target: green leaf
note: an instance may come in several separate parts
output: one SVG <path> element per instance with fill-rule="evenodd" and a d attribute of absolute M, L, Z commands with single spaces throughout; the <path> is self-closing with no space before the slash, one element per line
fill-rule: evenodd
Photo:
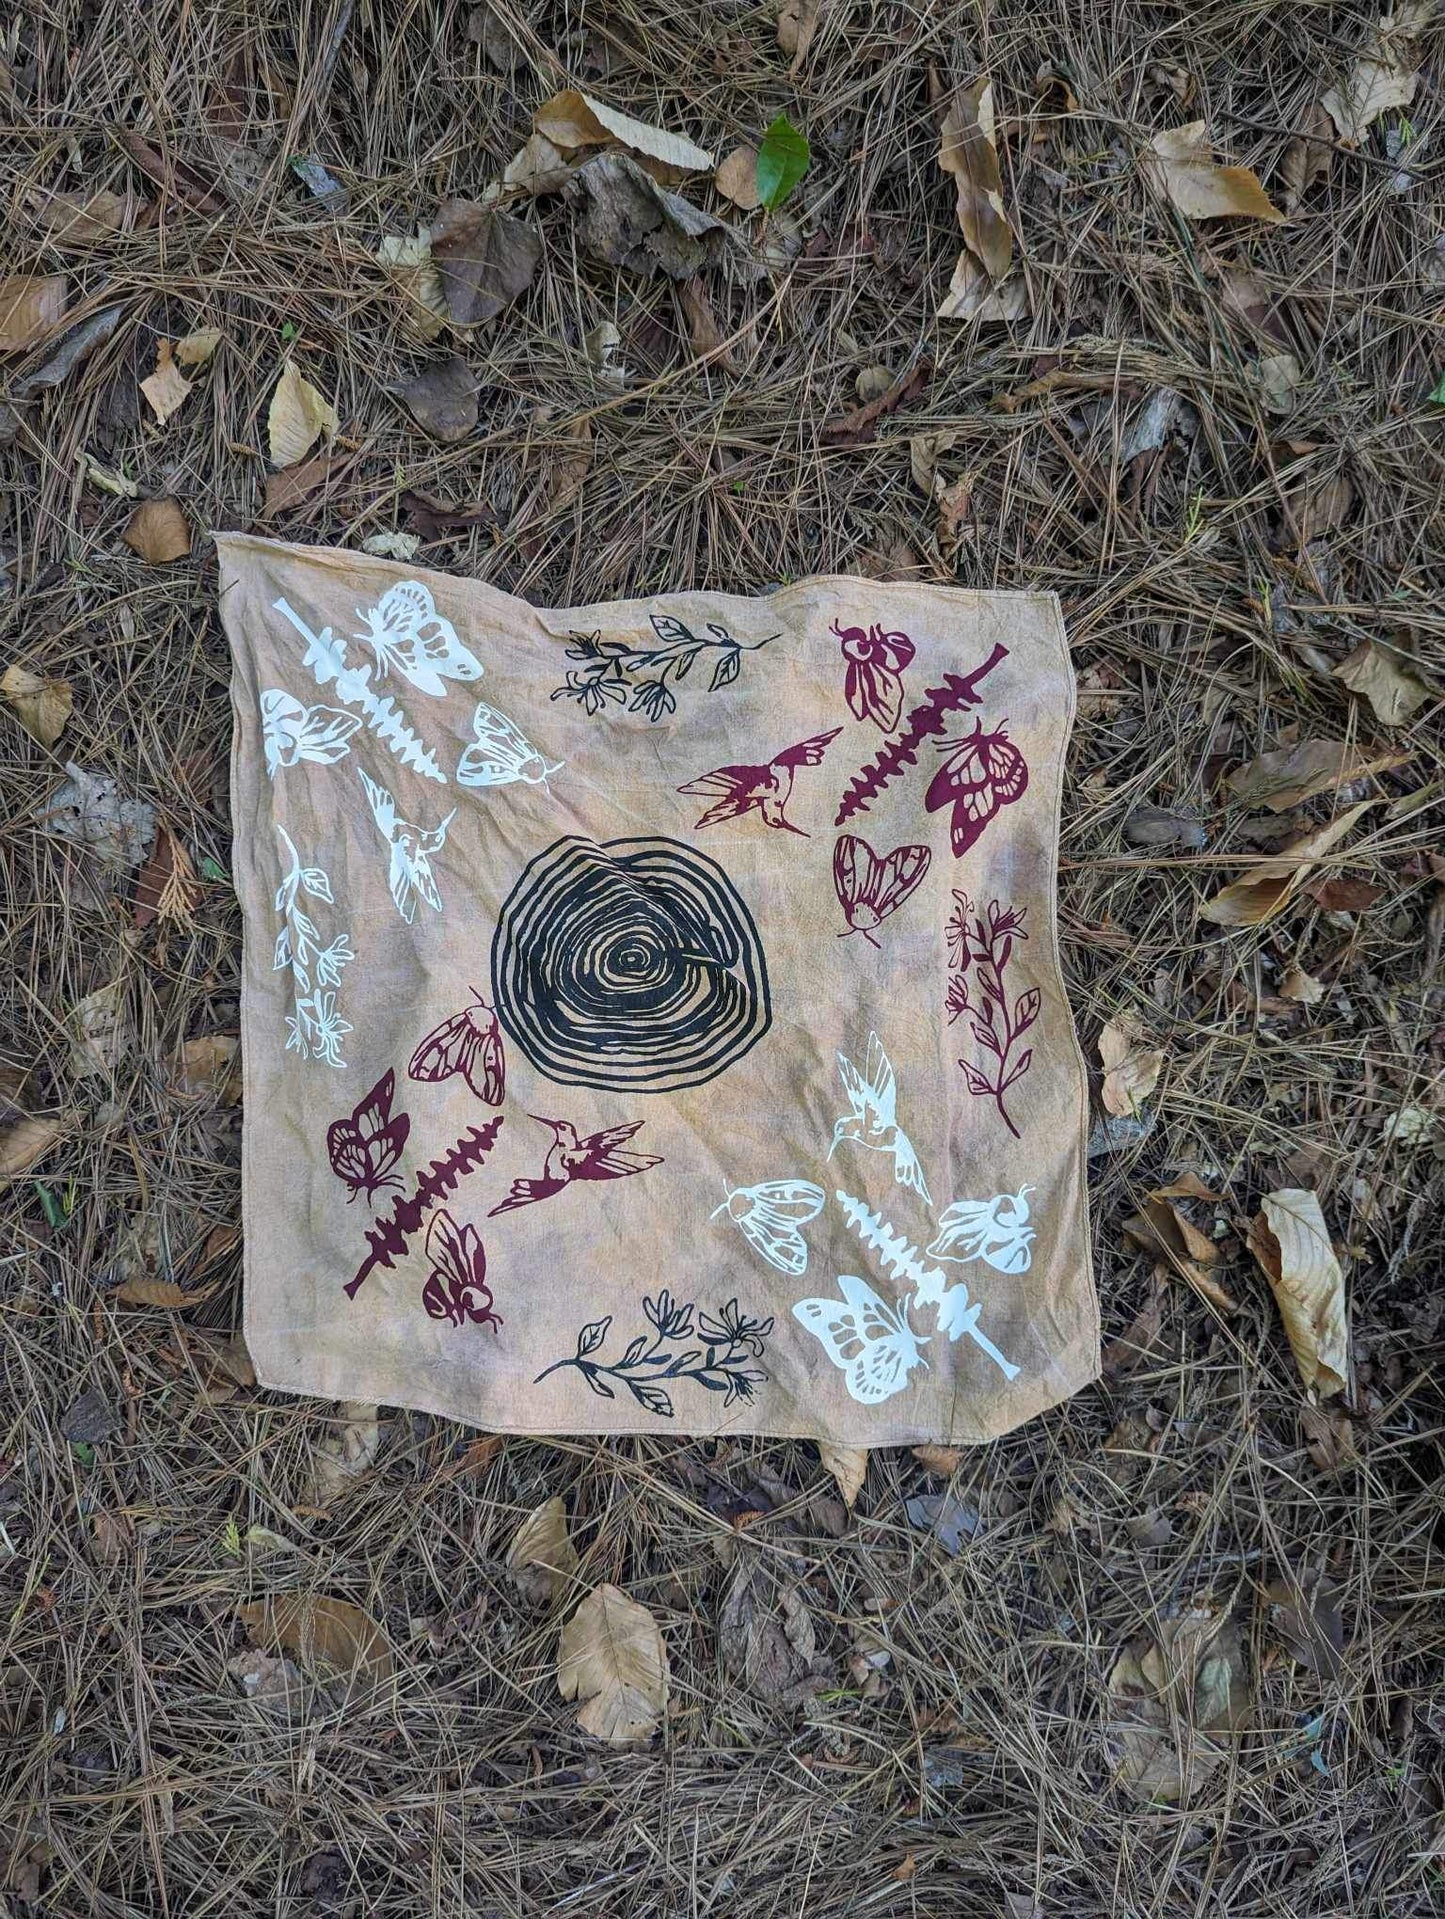
<path fill-rule="evenodd" d="M 785 114 L 780 114 L 767 129 L 759 149 L 756 167 L 756 181 L 761 205 L 771 212 L 783 204 L 804 176 L 810 163 L 810 148 L 806 137 L 792 125 Z"/>
<path fill-rule="evenodd" d="M 1445 373 L 1442 373 L 1428 396 L 1430 402 L 1439 405 L 1445 406 Z"/>
<path fill-rule="evenodd" d="M 225 868 L 210 855 L 203 855 L 200 863 L 202 874 L 209 880 L 219 883 L 228 882 L 230 877 Z"/>
<path fill-rule="evenodd" d="M 72 1444 L 72 1451 L 81 1464 L 88 1467 L 94 1464 L 95 1456 L 93 1447 L 89 1442 L 75 1441 Z"/>
<path fill-rule="evenodd" d="M 67 1213 L 61 1202 L 47 1186 L 37 1181 L 33 1183 L 49 1225 L 53 1231 L 61 1231 L 67 1223 Z"/>
<path fill-rule="evenodd" d="M 238 1523 L 234 1515 L 228 1515 L 223 1525 L 221 1540 L 223 1549 L 229 1556 L 238 1557 L 241 1553 L 241 1538 Z"/>

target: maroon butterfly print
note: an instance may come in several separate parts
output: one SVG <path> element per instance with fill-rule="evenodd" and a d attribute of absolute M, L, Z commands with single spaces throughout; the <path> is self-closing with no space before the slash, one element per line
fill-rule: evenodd
<path fill-rule="evenodd" d="M 394 1170 L 406 1144 L 411 1124 L 407 1113 L 391 1114 L 395 1085 L 395 1071 L 389 1068 L 348 1117 L 336 1120 L 327 1131 L 327 1151 L 333 1173 L 350 1187 L 349 1201 L 364 1191 L 369 1201 L 380 1188 L 405 1186 L 403 1178 Z"/>
<path fill-rule="evenodd" d="M 741 816 L 755 809 L 766 825 L 807 837 L 806 831 L 794 825 L 784 816 L 797 768 L 819 766 L 829 744 L 842 732 L 841 726 L 787 748 L 765 764 L 722 766 L 677 788 L 681 794 L 706 796 L 716 801 L 697 821 L 698 829 Z"/>
<path fill-rule="evenodd" d="M 951 841 L 954 858 L 961 857 L 977 840 L 1001 808 L 1018 800 L 1028 788 L 1028 768 L 1020 750 L 1011 742 L 1003 728 L 985 734 L 981 720 L 963 741 L 944 741 L 940 749 L 949 755 L 932 779 L 925 798 L 925 807 L 930 813 L 952 804 Z"/>
<path fill-rule="evenodd" d="M 931 862 L 931 848 L 923 844 L 902 845 L 880 858 L 862 838 L 842 833 L 835 846 L 833 872 L 835 890 L 849 927 L 839 938 L 860 932 L 875 947 L 880 946 L 874 930 L 903 904 L 923 881 Z"/>
<path fill-rule="evenodd" d="M 495 1013 L 473 986 L 474 1003 L 443 1022 L 425 1037 L 413 1053 L 407 1070 L 411 1080 L 435 1083 L 460 1073 L 475 1096 L 488 1105 L 499 1106 L 503 1101 L 505 1085 L 505 1062 L 501 1032 Z"/>
<path fill-rule="evenodd" d="M 426 1235 L 425 1252 L 432 1265 L 421 1298 L 429 1316 L 458 1327 L 468 1322 L 499 1328 L 503 1322 L 494 1310 L 493 1294 L 486 1281 L 487 1256 L 476 1228 L 471 1223 L 460 1226 L 444 1208 L 433 1216 Z"/>
<path fill-rule="evenodd" d="M 847 703 L 855 718 L 873 720 L 886 734 L 898 725 L 904 694 L 903 672 L 912 661 L 917 648 L 904 632 L 885 632 L 880 625 L 843 628 L 836 620 L 830 628 L 839 641 L 846 662 L 845 693 Z"/>

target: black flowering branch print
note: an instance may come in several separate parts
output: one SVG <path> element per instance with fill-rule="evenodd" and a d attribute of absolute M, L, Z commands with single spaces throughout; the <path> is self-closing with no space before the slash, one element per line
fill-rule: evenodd
<path fill-rule="evenodd" d="M 554 1363 L 537 1376 L 536 1384 L 561 1368 L 576 1368 L 596 1395 L 611 1400 L 621 1385 L 644 1410 L 666 1419 L 674 1416 L 673 1400 L 664 1383 L 687 1379 L 711 1392 L 724 1394 L 723 1407 L 751 1400 L 756 1387 L 766 1382 L 768 1374 L 747 1361 L 761 1358 L 775 1321 L 744 1315 L 735 1297 L 712 1313 L 697 1310 L 693 1303 L 677 1303 L 665 1288 L 655 1299 L 644 1296 L 641 1309 L 653 1335 L 638 1334 L 619 1357 L 609 1362 L 600 1357 L 612 1323 L 611 1315 L 582 1326 L 573 1356 Z"/>
<path fill-rule="evenodd" d="M 625 639 L 604 639 L 600 632 L 571 634 L 566 657 L 578 663 L 551 698 L 576 700 L 590 717 L 614 703 L 657 723 L 676 709 L 676 690 L 698 663 L 707 662 L 707 690 L 723 689 L 739 676 L 742 653 L 761 649 L 780 635 L 774 634 L 750 644 L 738 640 L 720 623 L 708 621 L 699 635 L 673 615 L 652 615 L 650 621 L 658 644 L 640 647 Z"/>
<path fill-rule="evenodd" d="M 950 976 L 945 1005 L 950 1023 L 967 1013 L 973 1035 L 990 1058 L 986 1070 L 961 1058 L 958 1062 L 973 1095 L 990 1098 L 1012 1135 L 1020 1136 L 1005 1104 L 1005 1095 L 1032 1066 L 1032 1047 L 1015 1052 L 1016 1046 L 1038 1018 L 1042 998 L 1037 988 L 1027 988 L 1011 1002 L 1005 976 L 1017 943 L 1029 937 L 1022 927 L 1028 909 L 991 900 L 983 911 L 976 911 L 966 892 L 956 890 L 947 929 Z"/>

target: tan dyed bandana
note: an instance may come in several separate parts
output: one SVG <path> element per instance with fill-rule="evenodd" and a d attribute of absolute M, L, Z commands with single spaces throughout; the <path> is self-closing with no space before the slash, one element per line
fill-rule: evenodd
<path fill-rule="evenodd" d="M 1085 1078 L 1056 961 L 1056 817 L 1074 684 L 1054 599 L 818 577 L 758 599 L 692 593 L 545 612 L 481 584 L 340 552 L 221 537 L 222 614 L 235 656 L 234 865 L 244 916 L 246 1337 L 266 1386 L 426 1409 L 496 1430 L 538 1432 L 756 1431 L 856 1445 L 987 1440 L 1076 1391 L 1099 1367 L 1084 1182 Z"/>

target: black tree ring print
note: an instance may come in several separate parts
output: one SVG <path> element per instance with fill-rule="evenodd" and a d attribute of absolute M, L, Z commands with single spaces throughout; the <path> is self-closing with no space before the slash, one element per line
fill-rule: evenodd
<path fill-rule="evenodd" d="M 661 1417 L 674 1418 L 674 1404 L 664 1382 L 686 1381 L 723 1397 L 722 1408 L 751 1400 L 757 1387 L 767 1382 L 768 1373 L 748 1360 L 761 1358 L 774 1326 L 773 1317 L 754 1318 L 743 1313 L 734 1297 L 712 1313 L 698 1310 L 693 1303 L 676 1303 L 665 1288 L 655 1299 L 644 1296 L 641 1310 L 652 1332 L 635 1336 L 620 1356 L 610 1361 L 599 1357 L 613 1320 L 610 1315 L 581 1327 L 573 1356 L 555 1362 L 538 1375 L 534 1384 L 563 1369 L 577 1370 L 595 1395 L 612 1401 L 622 1386 L 642 1409 Z"/>
<path fill-rule="evenodd" d="M 737 640 L 718 622 L 708 621 L 699 635 L 674 615 L 652 615 L 650 619 L 658 644 L 639 647 L 624 639 L 604 639 L 599 632 L 571 634 L 566 656 L 579 663 L 550 697 L 577 702 L 588 716 L 595 716 L 614 703 L 655 723 L 675 712 L 676 690 L 699 662 L 707 661 L 707 691 L 725 688 L 739 676 L 742 654 L 768 646 L 778 633 L 748 644 Z"/>
<path fill-rule="evenodd" d="M 1015 1053 L 1018 1042 L 1035 1023 L 1042 1003 L 1039 989 L 1029 986 L 1010 1004 L 1006 974 L 1017 943 L 1029 937 L 1022 927 L 1028 909 L 990 900 L 985 911 L 976 912 L 967 894 L 956 889 L 947 928 L 950 973 L 946 1002 L 949 1024 L 968 1013 L 973 1035 L 990 1059 L 986 1070 L 962 1058 L 958 1061 L 972 1095 L 989 1098 L 1012 1135 L 1021 1137 L 1004 1103 L 1006 1094 L 1030 1068 L 1033 1058 L 1031 1046 Z"/>

